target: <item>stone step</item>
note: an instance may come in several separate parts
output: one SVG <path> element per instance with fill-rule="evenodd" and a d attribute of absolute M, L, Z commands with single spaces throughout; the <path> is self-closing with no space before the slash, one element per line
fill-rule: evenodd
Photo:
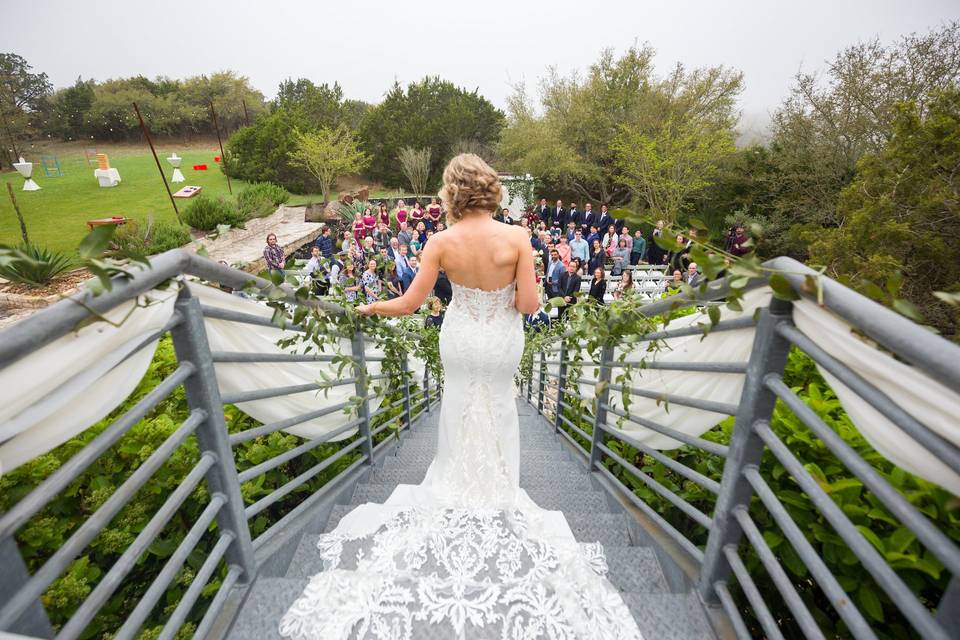
<path fill-rule="evenodd" d="M 680 594 L 660 594 L 627 592 L 622 595 L 644 638 L 660 640 L 715 640 L 716 636 L 710 625 L 703 607 L 695 592 Z"/>

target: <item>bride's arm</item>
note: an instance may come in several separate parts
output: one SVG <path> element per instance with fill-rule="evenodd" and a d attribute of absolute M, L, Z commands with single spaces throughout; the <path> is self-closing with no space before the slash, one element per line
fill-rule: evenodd
<path fill-rule="evenodd" d="M 537 290 L 533 258 L 533 251 L 525 231 L 517 234 L 519 240 L 517 269 L 516 273 L 517 291 L 515 298 L 515 307 L 520 313 L 529 314 L 537 312 L 540 306 Z"/>
<path fill-rule="evenodd" d="M 399 316 L 412 314 L 422 305 L 427 296 L 433 288 L 438 276 L 442 243 L 441 234 L 436 234 L 425 246 L 420 255 L 420 269 L 406 292 L 401 296 L 388 301 L 378 301 L 371 304 L 358 306 L 357 311 L 363 315 Z"/>

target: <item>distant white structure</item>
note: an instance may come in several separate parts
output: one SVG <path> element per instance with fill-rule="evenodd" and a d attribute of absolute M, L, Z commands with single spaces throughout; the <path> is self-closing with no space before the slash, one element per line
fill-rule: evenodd
<path fill-rule="evenodd" d="M 505 173 L 498 173 L 502 186 L 502 192 L 500 208 L 508 208 L 513 219 L 519 219 L 528 206 L 534 206 L 534 186 L 535 180 L 533 176 L 529 174 L 521 175 Z"/>
<path fill-rule="evenodd" d="M 168 163 L 173 167 L 173 171 L 171 179 L 172 184 L 173 183 L 185 182 L 185 178 L 180 169 L 182 158 L 178 157 L 174 151 L 171 156 L 167 158 Z"/>
<path fill-rule="evenodd" d="M 13 166 L 25 180 L 23 188 L 23 191 L 35 191 L 40 189 L 40 187 L 32 178 L 33 163 L 24 161 L 26 160 L 21 156 L 18 163 L 14 163 Z"/>

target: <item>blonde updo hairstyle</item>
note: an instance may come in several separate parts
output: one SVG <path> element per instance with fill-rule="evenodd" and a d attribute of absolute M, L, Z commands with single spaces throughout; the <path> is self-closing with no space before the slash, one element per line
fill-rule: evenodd
<path fill-rule="evenodd" d="M 502 194 L 501 183 L 497 174 L 483 159 L 474 154 L 463 153 L 450 160 L 443 173 L 443 186 L 438 195 L 448 209 L 448 217 L 453 221 L 459 221 L 467 210 L 479 210 L 487 212 L 492 215 L 499 206 Z"/>

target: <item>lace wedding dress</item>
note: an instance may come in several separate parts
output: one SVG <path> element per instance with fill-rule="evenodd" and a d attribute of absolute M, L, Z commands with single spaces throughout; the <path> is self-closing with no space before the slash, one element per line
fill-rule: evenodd
<path fill-rule="evenodd" d="M 617 590 L 604 578 L 607 568 L 601 544 L 577 544 L 561 512 L 541 510 L 519 486 L 519 433 L 513 378 L 523 351 L 522 317 L 514 308 L 514 284 L 493 292 L 453 285 L 454 295 L 441 329 L 440 350 L 445 379 L 436 455 L 421 485 L 399 485 L 384 504 L 363 504 L 343 518 L 333 532 L 321 536 L 318 546 L 326 570 L 314 576 L 280 623 L 280 635 L 297 640 L 326 640 L 352 638 L 407 640 L 415 638 L 568 639 L 592 638 L 640 640 L 641 635 Z"/>

